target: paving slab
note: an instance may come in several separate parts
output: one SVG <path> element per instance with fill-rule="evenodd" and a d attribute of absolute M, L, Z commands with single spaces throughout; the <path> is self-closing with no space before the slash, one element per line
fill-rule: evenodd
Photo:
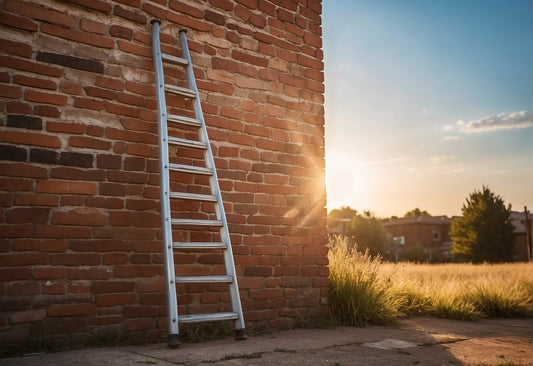
<path fill-rule="evenodd" d="M 533 319 L 491 319 L 479 321 L 459 321 L 417 317 L 402 320 L 392 326 L 371 326 L 363 328 L 341 327 L 326 329 L 297 329 L 253 336 L 244 341 L 229 339 L 191 344 L 183 344 L 175 349 L 170 349 L 163 343 L 141 346 L 127 346 L 104 348 L 88 348 L 55 353 L 31 355 L 0 359 L 0 365 L 11 366 L 76 365 L 90 366 L 95 365 L 183 365 L 190 366 L 211 364 L 218 365 L 274 365 L 278 366 L 301 365 L 332 365 L 336 366 L 363 365 L 533 365 Z"/>

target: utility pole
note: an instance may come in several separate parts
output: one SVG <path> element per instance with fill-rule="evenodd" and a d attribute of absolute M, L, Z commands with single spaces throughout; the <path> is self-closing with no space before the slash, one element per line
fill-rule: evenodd
<path fill-rule="evenodd" d="M 531 262 L 533 267 L 533 260 L 532 256 L 533 252 L 532 239 L 531 226 L 532 226 L 529 220 L 529 213 L 527 207 L 528 206 L 524 206 L 525 224 L 526 237 L 526 241 L 528 252 L 528 258 Z M 532 295 L 533 293 L 533 270 L 532 272 Z M 532 297 L 531 301 L 533 302 L 533 294 Z"/>

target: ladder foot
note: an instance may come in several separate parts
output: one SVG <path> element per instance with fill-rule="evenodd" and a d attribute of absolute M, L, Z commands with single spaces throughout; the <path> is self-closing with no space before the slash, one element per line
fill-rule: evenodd
<path fill-rule="evenodd" d="M 171 348 L 175 348 L 179 346 L 181 344 L 178 338 L 179 337 L 178 334 L 169 334 L 168 337 L 168 347 Z"/>
<path fill-rule="evenodd" d="M 247 338 L 247 336 L 245 334 L 245 330 L 244 328 L 242 329 L 236 329 L 235 332 L 235 339 L 238 340 L 246 340 Z"/>

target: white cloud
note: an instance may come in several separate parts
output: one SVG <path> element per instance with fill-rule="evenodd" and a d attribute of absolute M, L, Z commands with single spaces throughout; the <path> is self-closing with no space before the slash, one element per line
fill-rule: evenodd
<path fill-rule="evenodd" d="M 452 159 L 455 159 L 456 156 L 452 155 L 442 155 L 438 156 L 430 158 L 430 161 L 435 164 L 439 164 Z"/>
<path fill-rule="evenodd" d="M 443 125 L 443 130 L 446 131 L 450 131 L 454 130 L 455 126 L 453 125 L 445 125 L 444 127 Z"/>
<path fill-rule="evenodd" d="M 502 113 L 492 116 L 487 116 L 477 120 L 473 120 L 466 123 L 462 121 L 458 121 L 457 124 L 461 132 L 466 133 L 475 133 L 499 130 L 504 129 L 510 129 L 527 128 L 533 126 L 533 116 L 530 112 L 522 111 L 509 113 Z"/>
<path fill-rule="evenodd" d="M 442 139 L 445 141 L 460 140 L 461 138 L 460 136 L 454 135 L 452 136 L 446 136 Z"/>

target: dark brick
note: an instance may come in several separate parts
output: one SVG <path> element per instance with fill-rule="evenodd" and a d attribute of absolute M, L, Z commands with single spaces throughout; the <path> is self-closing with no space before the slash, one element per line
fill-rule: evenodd
<path fill-rule="evenodd" d="M 27 156 L 27 152 L 26 149 L 13 146 L 9 145 L 0 145 L 0 160 L 21 161 L 26 161 Z"/>
<path fill-rule="evenodd" d="M 93 163 L 93 154 L 88 154 L 72 152 L 61 152 L 59 160 L 59 164 L 64 165 L 71 166 L 88 167 L 92 167 Z"/>
<path fill-rule="evenodd" d="M 42 130 L 42 120 L 41 118 L 24 115 L 14 115 L 12 114 L 7 116 L 7 126 L 10 127 L 23 128 L 37 130 Z"/>
<path fill-rule="evenodd" d="M 116 25 L 111 25 L 109 29 L 109 34 L 114 37 L 117 37 L 129 40 L 133 40 L 133 30 L 131 29 Z"/>
<path fill-rule="evenodd" d="M 77 57 L 45 52 L 39 52 L 37 55 L 37 60 L 60 65 L 76 69 L 103 74 L 104 70 L 104 64 L 98 61 L 85 59 Z"/>
<path fill-rule="evenodd" d="M 224 25 L 225 23 L 225 19 L 224 15 L 208 10 L 206 10 L 204 15 L 205 19 L 219 25 Z"/>
<path fill-rule="evenodd" d="M 41 149 L 31 149 L 30 152 L 30 160 L 31 162 L 35 162 L 47 164 L 57 164 L 59 160 L 59 153 L 51 150 Z"/>

